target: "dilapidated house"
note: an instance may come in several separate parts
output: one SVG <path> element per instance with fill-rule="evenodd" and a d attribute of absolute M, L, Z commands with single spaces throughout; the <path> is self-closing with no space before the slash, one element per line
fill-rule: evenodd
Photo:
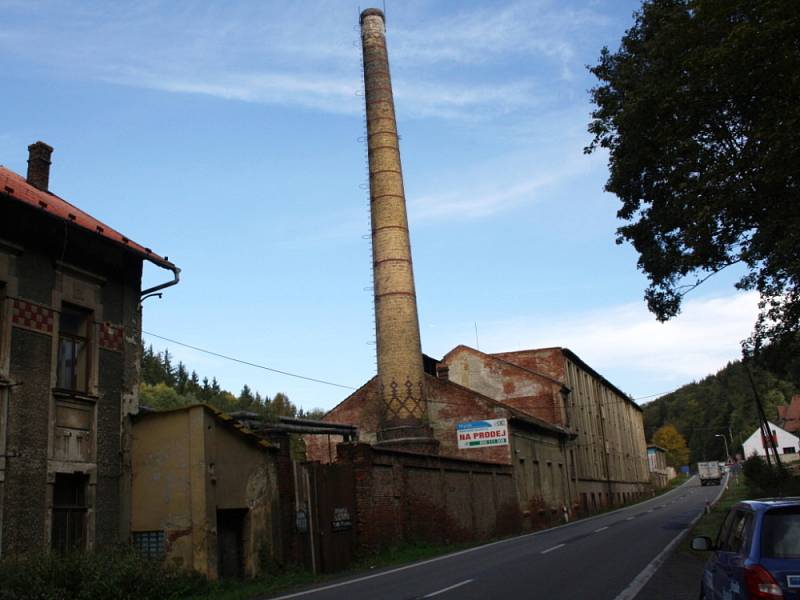
<path fill-rule="evenodd" d="M 268 566 L 280 561 L 282 549 L 277 453 L 278 446 L 258 437 L 232 418 L 206 405 L 195 405 L 167 411 L 142 412 L 132 420 L 132 509 L 131 538 L 134 545 L 146 556 L 199 572 L 212 579 L 223 577 L 254 577 L 264 573 Z"/>
<path fill-rule="evenodd" d="M 130 474 L 128 416 L 137 410 L 138 352 L 140 341 L 140 296 L 177 283 L 179 270 L 171 263 L 49 191 L 51 147 L 41 142 L 30 145 L 27 178 L 0 166 L 0 553 L 5 554 L 37 549 L 87 549 L 128 539 Z M 144 260 L 172 272 L 171 280 L 150 290 L 140 289 Z"/>

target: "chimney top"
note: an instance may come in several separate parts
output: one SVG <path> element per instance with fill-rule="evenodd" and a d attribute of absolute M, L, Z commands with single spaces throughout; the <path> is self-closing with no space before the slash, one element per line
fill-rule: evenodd
<path fill-rule="evenodd" d="M 365 18 L 371 16 L 377 16 L 381 18 L 385 22 L 385 18 L 384 14 L 381 9 L 375 8 L 368 8 L 363 10 L 360 16 L 360 24 L 363 24 Z"/>
<path fill-rule="evenodd" d="M 43 191 L 48 191 L 49 183 L 49 174 L 51 162 L 50 158 L 54 148 L 42 141 L 38 141 L 28 146 L 29 154 L 28 162 L 27 181 L 35 187 Z"/>

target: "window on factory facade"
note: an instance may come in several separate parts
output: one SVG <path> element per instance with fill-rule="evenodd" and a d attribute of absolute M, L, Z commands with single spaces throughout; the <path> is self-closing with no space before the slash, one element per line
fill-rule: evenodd
<path fill-rule="evenodd" d="M 64 304 L 61 309 L 59 324 L 59 341 L 57 371 L 57 387 L 61 389 L 83 392 L 88 392 L 90 356 L 90 334 L 91 312 L 76 306 Z"/>

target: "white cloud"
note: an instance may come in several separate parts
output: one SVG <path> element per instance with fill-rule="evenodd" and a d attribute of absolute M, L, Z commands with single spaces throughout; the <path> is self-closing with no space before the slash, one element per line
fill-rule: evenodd
<path fill-rule="evenodd" d="M 202 94 L 243 101 L 302 106 L 333 113 L 359 113 L 361 104 L 353 96 L 360 89 L 358 33 L 350 27 L 356 23 L 355 4 L 348 9 L 336 2 L 319 2 L 313 5 L 235 4 L 216 7 L 199 4 L 180 6 L 155 0 L 130 6 L 86 3 L 70 9 L 55 3 L 28 9 L 24 3 L 16 5 L 13 25 L 0 26 L 0 49 L 57 71 L 62 76 L 95 79 L 174 92 Z M 499 68 L 520 56 L 529 56 L 536 69 L 551 67 L 565 77 L 583 66 L 576 62 L 575 42 L 584 28 L 604 23 L 604 17 L 591 10 L 570 10 L 556 3 L 541 1 L 512 3 L 490 8 L 479 7 L 448 14 L 417 13 L 411 8 L 390 18 L 390 48 L 399 96 L 410 116 L 449 118 L 484 117 L 532 106 L 537 93 L 530 73 L 509 72 Z M 491 64 L 489 71 L 452 69 L 459 64 Z M 44 11 L 50 19 L 39 18 Z"/>
<path fill-rule="evenodd" d="M 520 317 L 515 319 L 481 324 L 481 350 L 489 352 L 497 352 L 528 348 L 559 346 L 568 347 L 601 373 L 614 373 L 609 378 L 625 390 L 636 393 L 657 393 L 716 372 L 729 361 L 740 358 L 739 342 L 749 335 L 756 318 L 758 295 L 753 292 L 720 297 L 697 298 L 686 301 L 681 315 L 666 323 L 658 323 L 642 302 L 621 305 L 579 314 L 564 315 L 545 320 L 534 317 Z M 659 385 L 667 389 L 653 389 Z"/>

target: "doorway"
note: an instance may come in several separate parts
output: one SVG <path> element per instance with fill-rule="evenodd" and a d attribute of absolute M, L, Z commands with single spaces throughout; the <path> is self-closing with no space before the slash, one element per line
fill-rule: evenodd
<path fill-rule="evenodd" d="M 244 574 L 244 526 L 247 509 L 217 509 L 217 516 L 218 573 L 220 578 L 226 579 L 233 578 L 242 578 Z"/>

